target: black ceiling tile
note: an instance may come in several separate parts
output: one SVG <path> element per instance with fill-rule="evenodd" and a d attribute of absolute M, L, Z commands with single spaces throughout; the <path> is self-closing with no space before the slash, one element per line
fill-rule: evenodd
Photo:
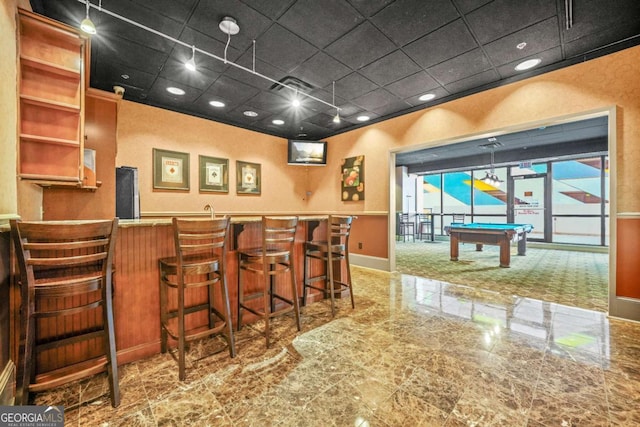
<path fill-rule="evenodd" d="M 442 102 L 442 98 L 449 96 L 450 94 L 445 88 L 441 87 L 437 87 L 424 92 L 424 93 L 418 94 L 408 98 L 405 98 L 404 101 L 414 106 L 428 106 L 433 104 Z M 426 94 L 426 93 L 430 93 L 436 95 L 432 100 L 426 101 L 420 100 L 419 98 L 422 94 Z"/>
<path fill-rule="evenodd" d="M 481 43 L 487 43 L 510 34 L 535 23 L 556 15 L 556 0 L 534 0 L 524 1 L 502 0 L 496 0 L 480 8 L 473 11 L 465 16 L 471 29 Z"/>
<path fill-rule="evenodd" d="M 453 0 L 463 14 L 469 13 L 471 11 L 476 9 L 493 0 Z"/>
<path fill-rule="evenodd" d="M 412 106 L 410 104 L 402 100 L 397 99 L 397 100 L 388 103 L 377 108 L 373 108 L 373 112 L 380 116 L 384 116 L 397 113 L 406 110 Z"/>
<path fill-rule="evenodd" d="M 242 0 L 242 2 L 254 9 L 258 11 L 262 14 L 274 20 L 281 16 L 291 5 L 296 0 Z"/>
<path fill-rule="evenodd" d="M 129 0 L 123 3 L 125 10 L 121 9 L 123 15 L 128 16 L 128 9 L 132 3 L 139 7 L 143 7 L 153 11 L 164 16 L 183 23 L 189 16 L 197 0 L 183 0 L 179 1 L 171 0 L 154 0 L 152 3 L 147 0 Z M 113 0 L 108 0 L 109 8 L 113 2 Z M 105 0 L 104 4 L 106 7 L 107 3 Z"/>
<path fill-rule="evenodd" d="M 358 117 L 362 116 L 366 116 L 369 117 L 369 121 L 374 120 L 378 118 L 379 116 L 372 111 L 368 110 L 364 110 L 350 116 L 344 115 L 346 116 L 344 118 L 348 121 L 353 123 L 357 125 L 363 125 L 367 123 L 368 121 L 360 121 L 359 122 Z"/>
<path fill-rule="evenodd" d="M 351 5 L 355 8 L 365 17 L 370 17 L 395 0 L 348 0 Z"/>
<path fill-rule="evenodd" d="M 272 24 L 271 20 L 255 10 L 236 0 L 227 0 L 205 1 L 199 0 L 197 5 L 187 24 L 189 26 L 222 42 L 226 43 L 228 39 L 228 35 L 220 30 L 219 24 L 223 18 L 228 16 L 236 20 L 239 30 L 238 34 L 232 35 L 230 45 L 241 51 L 251 47 L 252 43 Z"/>
<path fill-rule="evenodd" d="M 131 66 L 112 61 L 109 57 L 103 60 L 98 58 L 94 70 L 91 74 L 91 86 L 95 87 L 93 83 L 102 82 L 107 85 L 109 92 L 112 85 L 119 85 L 125 87 L 126 91 L 133 90 L 148 91 L 151 87 L 156 78 L 156 74 L 145 72 L 147 71 L 136 69 Z"/>
<path fill-rule="evenodd" d="M 494 66 L 497 66 L 515 61 L 552 48 L 560 45 L 560 35 L 557 17 L 553 17 L 538 23 L 490 43 L 484 46 L 484 50 Z M 526 46 L 521 49 L 517 47 L 522 42 L 526 42 Z"/>
<path fill-rule="evenodd" d="M 352 72 L 348 67 L 322 52 L 318 52 L 291 72 L 292 75 L 297 77 L 316 87 L 324 87 Z"/>
<path fill-rule="evenodd" d="M 165 104 L 182 108 L 188 108 L 190 104 L 202 94 L 202 91 L 177 82 L 175 82 L 162 78 L 158 78 L 153 85 L 148 94 L 147 99 L 152 102 L 160 104 Z M 185 95 L 174 95 L 165 90 L 169 87 L 176 87 L 185 91 Z"/>
<path fill-rule="evenodd" d="M 257 94 L 253 97 L 244 103 L 262 110 L 272 111 L 275 115 L 276 111 L 279 115 L 283 110 L 288 109 L 291 105 L 290 101 L 276 94 L 262 91 Z"/>
<path fill-rule="evenodd" d="M 369 80 L 357 73 L 351 73 L 351 74 L 337 81 L 335 85 L 336 95 L 346 99 L 352 99 L 376 89 L 378 86 Z"/>
<path fill-rule="evenodd" d="M 478 47 L 477 43 L 462 20 L 461 19 L 453 22 L 427 35 L 404 47 L 403 50 L 414 60 L 424 68 L 427 68 Z"/>
<path fill-rule="evenodd" d="M 570 58 L 588 53 L 595 52 L 600 48 L 615 44 L 618 41 L 636 37 L 640 34 L 640 18 L 636 18 L 638 19 L 630 25 L 623 25 L 613 26 L 609 28 L 600 30 L 596 32 L 571 41 L 565 41 L 565 45 L 564 58 Z"/>
<path fill-rule="evenodd" d="M 398 50 L 368 65 L 360 70 L 360 73 L 374 82 L 382 86 L 401 79 L 405 76 L 418 72 L 421 68 L 404 53 L 400 50 Z"/>
<path fill-rule="evenodd" d="M 333 56 L 338 60 L 352 68 L 353 70 L 357 70 L 394 50 L 394 45 L 387 37 L 370 23 L 365 21 L 365 22 L 326 48 L 325 52 Z"/>
<path fill-rule="evenodd" d="M 624 27 L 630 29 L 629 33 L 634 34 L 640 33 L 640 2 L 637 0 L 621 0 L 611 1 L 589 0 L 573 0 L 573 23 L 570 29 L 567 31 L 564 25 L 565 21 L 565 16 L 564 8 L 561 9 L 560 18 L 563 25 L 563 39 L 566 41 L 574 41 L 588 35 L 595 39 L 601 31 L 606 31 L 616 27 L 620 28 Z"/>
<path fill-rule="evenodd" d="M 494 82 L 498 81 L 500 77 L 498 73 L 494 69 L 490 69 L 485 71 L 460 80 L 450 83 L 445 86 L 446 90 L 452 93 L 463 92 L 472 89 Z"/>
<path fill-rule="evenodd" d="M 179 61 L 174 58 L 169 58 L 160 73 L 160 76 L 169 80 L 202 90 L 206 90 L 220 75 L 203 67 L 198 67 L 193 71 L 188 70 L 182 61 Z"/>
<path fill-rule="evenodd" d="M 560 47 L 555 47 L 543 52 L 539 52 L 530 57 L 521 58 L 513 62 L 498 67 L 497 69 L 502 78 L 506 78 L 522 74 L 525 74 L 521 71 L 516 71 L 514 66 L 527 59 L 538 58 L 542 60 L 542 61 L 538 68 L 546 66 L 562 60 L 562 52 Z M 536 72 L 536 68 L 528 72 Z"/>
<path fill-rule="evenodd" d="M 390 103 L 400 101 L 397 97 L 384 89 L 380 88 L 359 97 L 352 101 L 357 105 L 359 105 L 368 110 L 374 111 L 378 108 Z"/>
<path fill-rule="evenodd" d="M 360 113 L 365 110 L 360 107 L 351 103 L 341 103 L 339 104 L 340 110 L 340 116 L 343 117 L 350 117 L 356 115 Z"/>
<path fill-rule="evenodd" d="M 224 64 L 224 59 L 225 43 L 219 41 L 213 38 L 191 28 L 185 27 L 180 37 L 180 41 L 188 44 L 206 52 L 207 53 L 196 52 L 196 63 L 219 73 L 224 72 L 229 66 Z M 240 51 L 231 46 L 227 46 L 227 59 L 234 62 L 237 61 L 240 55 Z M 188 47 L 181 46 L 177 46 L 176 49 L 181 49 L 189 54 L 189 58 L 191 53 Z M 217 59 L 210 55 L 216 55 Z"/>
<path fill-rule="evenodd" d="M 102 53 L 118 60 L 123 65 L 130 66 L 154 74 L 159 72 L 169 55 L 170 50 L 166 53 L 155 50 L 129 40 L 120 38 L 116 36 L 107 35 L 92 40 L 92 52 L 97 51 L 101 51 L 97 55 L 102 57 Z M 141 62 L 140 58 L 144 58 L 144 62 Z M 103 56 L 101 60 L 107 60 Z"/>
<path fill-rule="evenodd" d="M 266 117 L 270 117 L 272 114 L 270 111 L 258 109 L 254 106 L 243 104 L 230 111 L 227 115 L 229 119 L 240 122 L 258 122 L 265 119 Z M 244 112 L 251 111 L 258 114 L 255 116 L 247 116 Z"/>
<path fill-rule="evenodd" d="M 274 67 L 256 58 L 255 72 L 261 74 L 257 75 L 252 72 L 254 69 L 252 53 L 248 51 L 239 58 L 235 63 L 244 68 L 238 68 L 234 66 L 230 65 L 225 75 L 239 81 L 253 86 L 262 90 L 267 90 L 275 83 L 259 76 L 262 75 L 271 79 L 278 81 L 287 75 L 283 70 Z"/>
<path fill-rule="evenodd" d="M 460 17 L 456 9 L 451 2 L 451 0 L 433 0 L 426 2 L 423 0 L 397 0 L 380 12 L 375 15 L 372 19 L 376 26 L 395 42 L 398 46 L 402 46 L 425 35 L 435 30 Z"/>
<path fill-rule="evenodd" d="M 305 120 L 306 122 L 311 123 L 317 126 L 325 128 L 331 128 L 338 127 L 338 124 L 334 123 L 333 121 L 335 114 L 331 115 L 326 113 L 319 113 L 306 119 Z"/>
<path fill-rule="evenodd" d="M 257 39 L 256 46 L 256 56 L 264 61 L 285 71 L 290 71 L 315 54 L 318 50 L 310 44 L 283 27 L 279 25 L 273 25 L 262 35 Z"/>
<path fill-rule="evenodd" d="M 443 85 L 451 83 L 479 73 L 491 68 L 491 65 L 481 49 L 476 49 L 466 53 L 432 67 L 427 70 L 431 76 Z"/>
<path fill-rule="evenodd" d="M 362 22 L 364 18 L 346 2 L 339 0 L 298 0 L 277 22 L 298 35 L 318 48 L 323 48 L 330 44 Z"/>
<path fill-rule="evenodd" d="M 169 53 L 173 48 L 176 43 L 171 40 L 117 19 L 107 15 L 104 15 L 101 20 L 93 22 L 96 26 L 98 33 L 92 36 L 92 44 L 99 41 L 109 41 L 117 38 L 125 40 L 139 45 L 143 45 L 150 49 L 167 53 Z M 166 34 L 174 38 L 178 38 L 180 28 L 176 28 L 176 34 Z"/>
<path fill-rule="evenodd" d="M 215 96 L 219 96 L 225 99 L 236 100 L 245 100 L 256 96 L 260 91 L 254 87 L 223 75 L 214 82 L 207 91 L 208 94 Z"/>
<path fill-rule="evenodd" d="M 410 75 L 385 87 L 389 91 L 401 98 L 407 98 L 414 95 L 423 94 L 434 88 L 438 87 L 439 85 L 435 80 L 424 71 L 420 71 L 420 72 Z"/>
<path fill-rule="evenodd" d="M 241 104 L 232 100 L 225 99 L 218 96 L 212 96 L 204 93 L 193 102 L 192 106 L 195 110 L 200 111 L 204 114 L 210 117 L 215 117 L 223 119 L 227 118 L 230 112 Z M 211 101 L 223 102 L 226 105 L 223 107 L 215 107 L 210 104 Z"/>

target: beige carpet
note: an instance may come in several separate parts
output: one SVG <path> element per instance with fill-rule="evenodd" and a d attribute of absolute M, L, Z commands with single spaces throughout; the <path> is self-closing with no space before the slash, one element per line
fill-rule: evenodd
<path fill-rule="evenodd" d="M 495 246 L 485 246 L 483 252 L 476 252 L 474 244 L 460 244 L 459 262 L 450 261 L 449 241 L 425 242 L 414 242 L 396 242 L 396 270 L 402 273 L 444 281 L 449 283 L 474 286 L 508 295 L 517 295 L 577 307 L 605 312 L 608 312 L 608 254 L 552 249 L 527 248 L 527 256 L 517 256 L 517 247 L 514 243 L 511 249 L 511 268 L 499 268 L 499 248 Z"/>

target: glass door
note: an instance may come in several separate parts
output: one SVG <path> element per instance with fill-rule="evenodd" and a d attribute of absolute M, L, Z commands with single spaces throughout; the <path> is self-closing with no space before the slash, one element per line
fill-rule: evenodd
<path fill-rule="evenodd" d="M 537 175 L 530 175 L 512 176 L 513 184 L 513 191 L 511 192 L 513 211 L 513 217 L 511 222 L 519 224 L 530 224 L 534 227 L 527 239 L 535 240 L 548 241 L 547 209 L 548 205 L 547 198 L 546 186 L 547 174 Z"/>

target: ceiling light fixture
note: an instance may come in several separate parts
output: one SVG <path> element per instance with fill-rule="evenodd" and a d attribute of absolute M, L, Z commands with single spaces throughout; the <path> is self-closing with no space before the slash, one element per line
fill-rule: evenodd
<path fill-rule="evenodd" d="M 246 111 L 244 111 L 243 114 L 248 117 L 257 117 L 258 115 L 258 113 L 254 111 L 248 110 Z"/>
<path fill-rule="evenodd" d="M 488 144 L 480 145 L 481 148 L 490 148 L 491 150 L 490 171 L 485 171 L 485 176 L 480 180 L 483 182 L 494 187 L 499 187 L 503 181 L 497 176 L 495 172 L 494 159 L 494 151 L 496 147 L 502 145 L 494 138 L 488 138 L 493 141 Z"/>
<path fill-rule="evenodd" d="M 370 117 L 366 115 L 362 115 L 357 117 L 357 120 L 362 122 L 370 120 Z"/>
<path fill-rule="evenodd" d="M 296 89 L 294 97 L 292 101 L 292 103 L 293 107 L 297 108 L 298 107 L 302 104 L 301 103 L 298 97 L 298 93 L 297 89 Z"/>
<path fill-rule="evenodd" d="M 210 105 L 217 108 L 221 108 L 225 106 L 225 103 L 220 101 L 214 100 L 213 100 L 209 102 Z"/>
<path fill-rule="evenodd" d="M 420 101 L 428 101 L 433 99 L 437 96 L 436 95 L 432 93 L 428 93 L 421 96 L 419 98 Z"/>
<path fill-rule="evenodd" d="M 242 70 L 270 82 L 291 90 L 295 91 L 296 88 L 255 71 L 255 63 L 253 70 L 226 59 L 226 46 L 225 51 L 224 58 L 204 50 L 191 45 L 159 31 L 146 26 L 116 13 L 103 8 L 99 6 L 101 12 L 134 26 L 162 37 L 174 43 L 184 46 L 214 59 Z M 238 34 L 240 29 L 235 19 L 227 16 L 223 18 L 219 25 L 220 30 L 228 35 L 227 47 L 229 43 L 231 35 Z M 337 106 L 307 93 L 302 92 L 301 95 L 326 105 L 333 108 L 338 108 Z M 96 6 L 92 5 L 89 0 L 77 0 L 81 3 L 87 4 L 87 8 Z"/>
<path fill-rule="evenodd" d="M 166 90 L 170 93 L 176 95 L 184 95 L 185 93 L 186 92 L 182 89 L 175 87 L 168 87 Z"/>
<path fill-rule="evenodd" d="M 89 10 L 91 5 L 90 1 L 86 0 L 86 15 L 84 19 L 82 21 L 80 25 L 81 30 L 86 33 L 92 35 L 96 34 L 97 32 L 96 28 L 94 24 L 91 20 L 89 16 Z"/>
<path fill-rule="evenodd" d="M 195 46 L 192 46 L 192 55 L 190 59 L 185 63 L 185 66 L 188 70 L 192 71 L 196 71 L 195 54 Z"/>
<path fill-rule="evenodd" d="M 339 115 L 339 111 L 340 109 L 336 107 L 336 114 L 333 118 L 333 123 L 338 124 L 342 123 Z M 332 103 L 335 104 L 335 81 L 333 81 L 332 84 Z"/>
<path fill-rule="evenodd" d="M 285 122 L 283 120 L 279 119 L 276 119 L 272 120 L 272 123 L 276 125 L 283 125 Z"/>
<path fill-rule="evenodd" d="M 530 69 L 538 65 L 542 62 L 541 59 L 537 58 L 533 58 L 533 59 L 526 60 L 518 64 L 515 68 L 516 71 L 522 71 Z"/>

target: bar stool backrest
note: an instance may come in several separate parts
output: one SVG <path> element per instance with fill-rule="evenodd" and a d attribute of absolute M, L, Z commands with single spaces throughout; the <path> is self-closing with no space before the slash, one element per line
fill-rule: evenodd
<path fill-rule="evenodd" d="M 292 257 L 294 249 L 295 235 L 298 221 L 298 217 L 270 217 L 266 216 L 262 218 L 262 233 L 263 237 L 262 241 L 263 251 L 263 255 L 271 257 L 278 256 L 283 257 L 281 262 L 288 262 L 290 257 Z"/>
<path fill-rule="evenodd" d="M 112 220 L 94 221 L 78 221 L 24 222 L 11 220 L 10 225 L 20 272 L 22 307 L 20 331 L 20 345 L 16 401 L 20 404 L 27 404 L 30 384 L 34 390 L 43 390 L 96 373 L 100 370 L 108 370 L 112 404 L 115 408 L 119 403 L 119 398 L 112 306 L 112 268 L 118 223 L 118 218 Z M 60 348 L 59 352 L 39 359 L 37 353 Z M 94 370 L 79 365 L 89 360 L 97 366 Z M 36 373 L 54 372 L 52 375 L 36 377 Z M 36 367 L 36 360 L 43 363 Z"/>
<path fill-rule="evenodd" d="M 211 273 L 211 269 L 223 271 L 226 264 L 227 248 L 226 242 L 230 223 L 227 217 L 206 220 L 186 220 L 173 218 L 174 239 L 178 270 L 183 272 L 177 276 L 204 274 Z M 217 259 L 218 265 L 211 265 L 204 263 L 192 262 L 199 260 L 212 260 Z"/>

